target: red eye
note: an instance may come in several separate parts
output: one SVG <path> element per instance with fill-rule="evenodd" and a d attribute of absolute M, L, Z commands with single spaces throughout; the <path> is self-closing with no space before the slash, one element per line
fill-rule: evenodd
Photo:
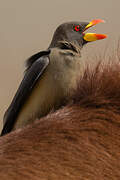
<path fill-rule="evenodd" d="M 75 25 L 77 26 L 74 26 L 74 30 L 78 32 L 80 30 L 80 26 L 79 25 Z"/>

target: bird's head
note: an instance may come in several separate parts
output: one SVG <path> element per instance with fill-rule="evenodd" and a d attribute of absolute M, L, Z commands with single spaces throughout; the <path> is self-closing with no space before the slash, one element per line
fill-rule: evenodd
<path fill-rule="evenodd" d="M 57 45 L 60 41 L 64 41 L 71 42 L 79 44 L 80 47 L 81 45 L 81 47 L 85 44 L 89 42 L 90 42 L 106 38 L 107 36 L 103 34 L 89 33 L 85 33 L 86 30 L 95 25 L 101 22 L 105 22 L 103 20 L 99 19 L 95 20 L 92 20 L 92 21 L 88 23 L 89 22 L 70 22 L 62 24 L 57 28 L 53 36 L 52 43 L 51 41 L 50 48 L 52 47 L 56 47 Z"/>

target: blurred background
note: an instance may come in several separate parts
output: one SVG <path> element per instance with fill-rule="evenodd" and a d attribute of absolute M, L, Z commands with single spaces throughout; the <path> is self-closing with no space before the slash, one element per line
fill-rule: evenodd
<path fill-rule="evenodd" d="M 100 54 L 104 54 L 107 49 L 108 55 L 112 53 L 113 49 L 117 46 L 120 35 L 120 1 L 110 0 L 102 0 L 98 1 L 94 0 L 59 0 L 61 1 L 53 0 L 49 1 L 47 0 L 41 1 L 43 0 L 9 0 L 0 0 L 0 131 L 2 127 L 3 114 L 8 107 L 16 91 L 23 76 L 24 68 L 24 61 L 30 56 L 38 51 L 43 50 L 47 48 L 51 40 L 53 33 L 58 25 L 64 22 L 69 21 L 84 21 L 88 22 L 94 19 L 103 19 L 107 22 L 104 24 L 99 24 L 90 29 L 89 28 L 89 32 L 104 33 L 108 35 L 107 39 L 91 43 L 85 46 L 82 52 L 82 57 L 84 60 L 89 59 L 90 63 L 94 63 L 94 57 Z"/>

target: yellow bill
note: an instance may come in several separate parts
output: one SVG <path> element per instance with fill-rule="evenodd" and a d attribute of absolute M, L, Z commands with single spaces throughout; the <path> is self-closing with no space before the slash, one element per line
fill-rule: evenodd
<path fill-rule="evenodd" d="M 84 37 L 83 38 L 84 40 L 89 42 L 99 40 L 104 39 L 108 36 L 104 34 L 89 33 L 84 33 Z M 106 21 L 99 19 L 96 20 L 93 20 L 86 26 L 84 31 L 85 31 L 91 27 L 99 23 L 104 22 Z"/>
<path fill-rule="evenodd" d="M 87 32 L 84 36 L 84 40 L 89 42 L 98 40 L 105 39 L 107 36 L 104 34 L 88 33 Z"/>

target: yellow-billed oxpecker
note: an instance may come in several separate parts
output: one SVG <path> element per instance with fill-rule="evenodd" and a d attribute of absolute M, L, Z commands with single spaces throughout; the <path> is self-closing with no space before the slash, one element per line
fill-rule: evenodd
<path fill-rule="evenodd" d="M 8 133 L 13 130 L 24 127 L 26 125 L 33 122 L 37 118 L 44 116 L 50 112 L 50 110 L 58 108 L 68 101 L 73 91 L 76 87 L 77 83 L 77 79 L 80 75 L 82 71 L 82 67 L 81 56 L 80 52 L 83 45 L 89 42 L 97 40 L 106 38 L 106 35 L 93 33 L 85 33 L 85 30 L 103 21 L 103 20 L 98 19 L 90 22 L 91 23 L 85 22 L 68 22 L 61 25 L 57 28 L 54 34 L 50 45 L 46 51 L 42 51 L 30 57 L 26 62 L 26 69 L 24 77 L 9 107 L 4 116 L 3 124 L 3 128 L 1 136 Z"/>

